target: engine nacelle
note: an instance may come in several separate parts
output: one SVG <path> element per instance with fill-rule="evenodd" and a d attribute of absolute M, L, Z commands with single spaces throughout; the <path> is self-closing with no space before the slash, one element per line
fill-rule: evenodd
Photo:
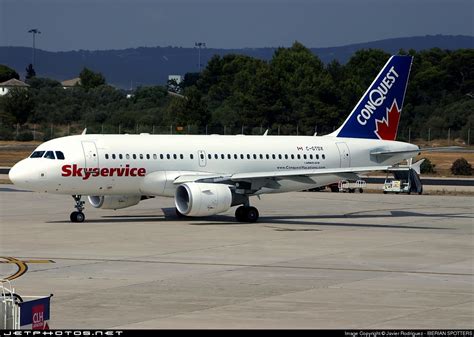
<path fill-rule="evenodd" d="M 141 195 L 109 195 L 105 196 L 88 196 L 88 200 L 91 205 L 95 208 L 108 209 L 119 209 L 128 207 L 133 206 L 139 203 L 141 199 Z"/>
<path fill-rule="evenodd" d="M 177 187 L 175 195 L 175 205 L 178 211 L 184 215 L 189 216 L 206 216 L 221 213 L 226 211 L 231 207 L 232 201 L 232 194 L 230 189 L 227 185 L 221 184 L 199 183 L 190 182 L 182 184 Z"/>

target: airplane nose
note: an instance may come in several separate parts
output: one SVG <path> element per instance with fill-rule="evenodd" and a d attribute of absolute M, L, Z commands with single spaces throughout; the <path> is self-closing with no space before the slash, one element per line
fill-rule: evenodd
<path fill-rule="evenodd" d="M 12 183 L 18 186 L 28 182 L 30 174 L 27 170 L 27 166 L 25 165 L 23 161 L 20 161 L 11 168 L 9 172 L 9 178 Z"/>

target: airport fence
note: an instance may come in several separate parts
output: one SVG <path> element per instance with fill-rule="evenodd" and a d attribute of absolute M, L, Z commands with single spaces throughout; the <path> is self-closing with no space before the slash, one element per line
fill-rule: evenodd
<path fill-rule="evenodd" d="M 267 135 L 323 135 L 328 134 L 335 130 L 335 127 L 326 127 L 288 124 L 268 126 L 260 125 L 256 126 L 247 125 L 235 126 L 213 125 L 200 126 L 192 125 L 147 125 L 137 124 L 132 127 L 123 125 L 95 124 L 90 125 L 78 124 L 59 125 L 50 123 L 44 124 L 30 124 L 8 126 L 0 125 L 0 140 L 35 141 L 45 141 L 51 139 L 70 135 L 79 134 L 87 128 L 87 134 L 138 134 L 142 133 L 157 134 L 193 134 L 208 135 L 212 134 L 229 135 L 243 134 L 248 135 L 262 135 L 268 130 Z M 398 131 L 397 140 L 409 142 L 419 141 L 430 142 L 435 140 L 442 141 L 443 145 L 465 145 L 470 146 L 472 143 L 470 127 L 459 130 L 448 128 L 427 128 L 419 129 L 405 128 Z"/>

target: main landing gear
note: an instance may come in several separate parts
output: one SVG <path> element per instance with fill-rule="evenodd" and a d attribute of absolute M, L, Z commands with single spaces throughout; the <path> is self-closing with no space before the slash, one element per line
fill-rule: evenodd
<path fill-rule="evenodd" d="M 84 222 L 85 218 L 85 216 L 83 212 L 84 208 L 85 201 L 81 201 L 81 195 L 73 195 L 72 197 L 74 198 L 75 202 L 76 203 L 74 207 L 78 210 L 76 211 L 75 211 L 70 214 L 70 218 L 71 222 Z"/>
<path fill-rule="evenodd" d="M 240 222 L 247 222 L 252 223 L 257 221 L 259 217 L 259 213 L 257 209 L 257 208 L 250 206 L 241 206 L 236 209 L 235 216 L 237 221 Z"/>

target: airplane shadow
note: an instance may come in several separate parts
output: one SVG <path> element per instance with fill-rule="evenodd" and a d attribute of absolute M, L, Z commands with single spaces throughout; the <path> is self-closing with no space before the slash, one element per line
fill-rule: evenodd
<path fill-rule="evenodd" d="M 454 229 L 447 227 L 413 226 L 409 225 L 383 224 L 360 223 L 346 222 L 328 222 L 323 220 L 343 219 L 347 220 L 354 219 L 373 219 L 398 218 L 413 217 L 432 218 L 432 217 L 449 219 L 458 218 L 472 218 L 472 216 L 468 216 L 461 213 L 437 214 L 427 214 L 414 212 L 390 210 L 391 215 L 383 214 L 367 214 L 363 212 L 358 212 L 336 215 L 287 215 L 261 216 L 257 224 L 282 225 L 324 226 L 337 227 L 384 228 L 446 230 Z M 163 208 L 162 210 L 164 215 L 136 214 L 120 215 L 109 215 L 103 216 L 99 219 L 87 219 L 86 223 L 105 223 L 154 222 L 170 222 L 184 223 L 195 226 L 234 226 L 251 225 L 253 224 L 236 222 L 235 217 L 228 215 L 217 215 L 206 217 L 193 218 L 191 217 L 182 218 L 177 216 L 174 208 Z M 320 231 L 321 229 L 306 228 L 300 229 L 275 227 L 275 231 Z M 68 221 L 51 221 L 47 223 L 71 223 Z M 269 225 L 268 228 L 274 228 Z"/>

